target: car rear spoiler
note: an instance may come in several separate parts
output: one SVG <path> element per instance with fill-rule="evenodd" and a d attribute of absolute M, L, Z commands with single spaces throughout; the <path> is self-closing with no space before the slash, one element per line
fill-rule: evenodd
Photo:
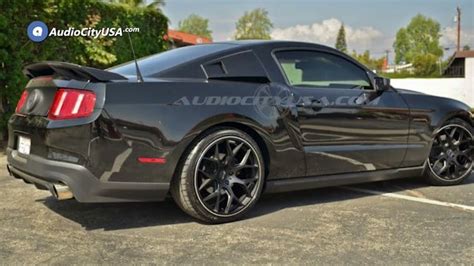
<path fill-rule="evenodd" d="M 43 76 L 58 75 L 62 77 L 79 80 L 93 81 L 98 82 L 102 82 L 114 80 L 127 80 L 127 78 L 119 74 L 95 68 L 82 66 L 80 65 L 70 63 L 53 61 L 47 61 L 29 65 L 24 68 L 23 72 L 27 77 L 32 78 Z"/>

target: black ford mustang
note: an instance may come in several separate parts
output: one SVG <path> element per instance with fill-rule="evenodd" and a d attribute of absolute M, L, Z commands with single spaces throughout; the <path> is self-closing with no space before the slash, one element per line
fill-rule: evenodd
<path fill-rule="evenodd" d="M 49 191 L 59 199 L 74 198 L 81 202 L 100 202 L 162 200 L 170 194 L 185 212 L 205 222 L 224 222 L 238 219 L 254 205 L 263 191 L 276 192 L 417 176 L 424 176 L 431 184 L 442 185 L 458 184 L 471 175 L 473 164 L 473 117 L 468 106 L 458 101 L 392 88 L 388 80 L 380 77 L 346 55 L 328 47 L 308 43 L 273 41 L 249 41 L 208 44 L 176 49 L 104 70 L 57 62 L 47 62 L 26 66 L 24 73 L 31 78 L 19 101 L 16 112 L 9 121 L 8 170 L 12 175 Z"/>

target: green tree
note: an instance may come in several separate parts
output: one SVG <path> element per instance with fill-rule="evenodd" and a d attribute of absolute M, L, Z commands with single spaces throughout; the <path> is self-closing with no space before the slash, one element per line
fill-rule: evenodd
<path fill-rule="evenodd" d="M 155 9 L 161 12 L 162 11 L 161 8 L 165 6 L 165 1 L 163 0 L 154 0 L 147 4 L 147 1 L 145 0 L 108 0 L 113 3 L 118 3 L 126 5 L 132 7 L 145 7 Z"/>
<path fill-rule="evenodd" d="M 179 21 L 178 27 L 179 31 L 185 32 L 197 35 L 211 39 L 212 39 L 212 32 L 208 27 L 209 20 L 200 16 L 195 14 L 192 14 L 185 19 L 181 21 Z"/>
<path fill-rule="evenodd" d="M 372 70 L 374 70 L 378 72 L 382 70 L 383 65 L 385 57 L 376 58 L 372 58 L 369 50 L 364 51 L 364 53 L 360 54 L 358 54 L 354 49 L 351 55 L 351 56 L 358 61 L 363 64 L 368 68 Z"/>
<path fill-rule="evenodd" d="M 342 24 L 338 32 L 338 33 L 335 46 L 338 50 L 343 52 L 346 53 L 347 51 L 347 46 L 345 33 L 345 29 L 344 24 Z"/>
<path fill-rule="evenodd" d="M 268 13 L 265 9 L 259 8 L 253 10 L 249 12 L 245 12 L 243 16 L 237 21 L 236 26 L 236 32 L 234 36 L 236 40 L 255 39 L 271 39 L 270 32 L 273 27 L 272 23 L 268 16 Z"/>
<path fill-rule="evenodd" d="M 441 37 L 440 30 L 440 25 L 437 21 L 419 14 L 411 19 L 410 23 L 406 27 L 399 30 L 396 35 L 396 39 L 393 45 L 396 54 L 395 59 L 395 63 L 405 62 L 410 63 L 414 63 L 415 58 L 421 55 L 425 55 L 430 54 L 437 58 L 441 57 L 444 54 L 442 48 L 439 43 L 439 38 Z"/>
<path fill-rule="evenodd" d="M 469 45 L 464 45 L 463 48 L 464 51 L 469 51 L 471 49 Z"/>

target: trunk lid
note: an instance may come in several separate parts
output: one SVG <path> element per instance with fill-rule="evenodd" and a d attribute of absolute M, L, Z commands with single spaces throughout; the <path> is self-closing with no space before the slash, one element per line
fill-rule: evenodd
<path fill-rule="evenodd" d="M 127 80 L 127 78 L 119 74 L 103 70 L 62 62 L 42 62 L 26 66 L 23 72 L 27 76 L 32 79 L 27 84 L 25 89 L 26 93 L 21 106 L 20 105 L 16 113 L 29 116 L 47 116 L 57 96 L 57 92 L 61 89 L 84 90 L 92 91 L 96 96 L 96 102 L 95 109 L 102 108 L 105 95 L 105 82 L 117 80 Z"/>

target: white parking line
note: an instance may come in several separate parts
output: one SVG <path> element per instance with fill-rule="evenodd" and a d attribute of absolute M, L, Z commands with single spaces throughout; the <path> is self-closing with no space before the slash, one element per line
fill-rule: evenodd
<path fill-rule="evenodd" d="M 470 206 L 466 205 L 452 203 L 435 200 L 410 196 L 395 193 L 391 193 L 373 190 L 359 188 L 349 187 L 341 187 L 341 188 L 353 191 L 382 196 L 387 197 L 402 199 L 410 201 L 419 202 L 428 204 L 455 208 L 470 211 L 474 211 L 474 206 Z"/>

